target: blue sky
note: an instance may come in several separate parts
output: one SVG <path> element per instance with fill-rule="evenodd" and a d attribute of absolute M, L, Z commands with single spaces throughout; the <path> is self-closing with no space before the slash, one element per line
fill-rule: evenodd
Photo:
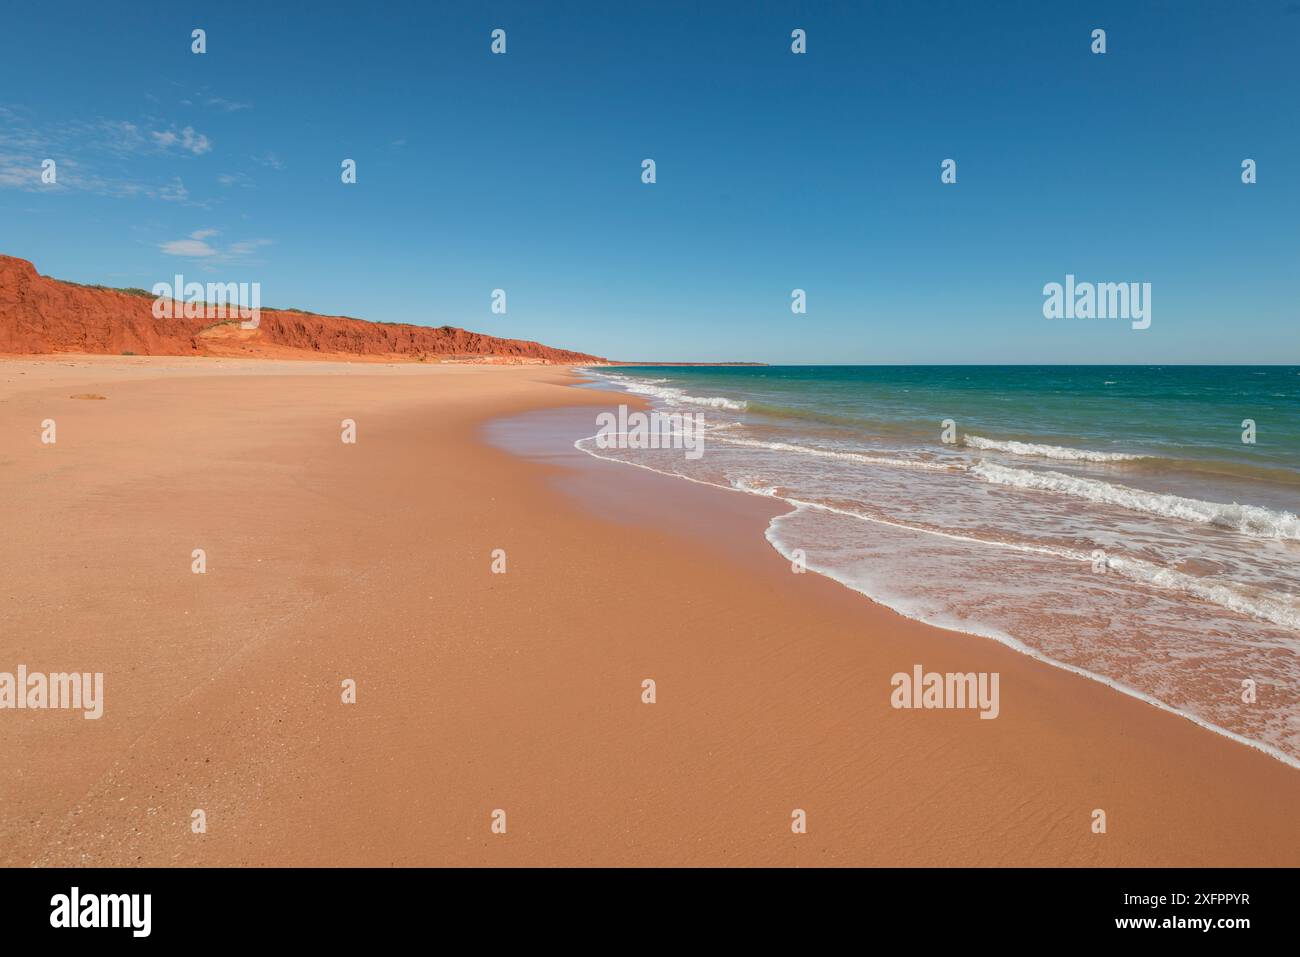
<path fill-rule="evenodd" d="M 260 281 L 263 303 L 387 321 L 453 325 L 631 360 L 750 360 L 776 362 L 1300 362 L 1300 3 L 939 3 L 915 2 L 421 3 L 113 3 L 27 4 L 0 36 L 0 252 L 31 259 L 42 273 L 76 281 L 148 288 L 179 271 L 198 281 Z M 1041 287 L 1070 273 L 1085 281 L 1152 283 L 1152 328 L 1136 332 L 1124 321 L 1045 320 Z M 58 161 L 58 185 L 38 182 L 44 157 Z M 490 31 L 507 30 L 507 55 L 490 54 Z M 789 52 L 794 27 L 808 31 L 808 54 Z M 790 313 L 793 288 L 807 290 L 808 314 Z M 1258 184 L 1241 184 L 1242 159 L 1257 160 Z M 490 313 L 492 289 L 506 289 L 508 314 Z M 194 27 L 207 30 L 207 54 L 189 52 Z M 357 160 L 357 184 L 340 183 L 342 159 Z M 958 161 L 957 184 L 939 182 L 943 159 Z M 1090 53 L 1090 32 L 1106 29 L 1108 53 Z M 641 160 L 656 160 L 658 183 L 641 183 Z"/>

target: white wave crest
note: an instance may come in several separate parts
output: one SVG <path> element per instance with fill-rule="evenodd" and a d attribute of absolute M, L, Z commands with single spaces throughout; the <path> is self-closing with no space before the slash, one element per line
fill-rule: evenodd
<path fill-rule="evenodd" d="M 865 464 L 939 471 L 952 471 L 964 467 L 956 464 L 947 464 L 915 459 L 905 459 L 865 453 L 828 450 L 780 442 L 767 442 L 724 436 L 716 440 L 731 445 L 764 449 Z"/>
<path fill-rule="evenodd" d="M 965 445 L 974 449 L 1063 460 L 1095 462 L 1114 462 L 1139 460 L 1151 457 L 1134 454 L 1107 452 L 1061 447 L 1052 445 L 993 440 L 973 435 L 965 435 L 962 440 Z"/>
<path fill-rule="evenodd" d="M 993 484 L 1060 493 L 1102 504 L 1112 505 L 1133 511 L 1235 530 L 1241 533 L 1262 538 L 1300 540 L 1300 518 L 1290 512 L 1279 512 L 1261 506 L 1211 502 L 1149 491 L 1087 478 L 1071 476 L 1052 471 L 1038 472 L 980 462 L 970 467 L 970 473 Z"/>
<path fill-rule="evenodd" d="M 1192 575 L 1137 559 L 1119 556 L 1108 556 L 1105 561 L 1108 567 L 1133 580 L 1156 587 L 1181 591 L 1229 610 L 1275 624 L 1293 631 L 1300 631 L 1300 602 L 1290 596 L 1257 588 Z"/>
<path fill-rule="evenodd" d="M 741 400 L 734 400 L 717 396 L 705 397 L 690 395 L 682 389 L 665 385 L 666 379 L 642 380 L 629 377 L 612 375 L 604 377 L 615 382 L 631 393 L 657 398 L 671 406 L 689 405 L 736 411 L 745 411 L 748 407 L 748 402 Z"/>
<path fill-rule="evenodd" d="M 730 480 L 732 488 L 758 495 L 769 497 L 777 497 L 777 488 L 757 479 L 745 477 L 738 477 Z"/>

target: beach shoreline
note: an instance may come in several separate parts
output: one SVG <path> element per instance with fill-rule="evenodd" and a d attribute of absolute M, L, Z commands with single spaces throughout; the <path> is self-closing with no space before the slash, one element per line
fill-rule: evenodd
<path fill-rule="evenodd" d="M 992 642 L 911 621 L 817 574 L 798 575 L 763 539 L 763 527 L 782 503 L 701 487 L 608 462 L 507 453 L 484 433 L 522 415 L 583 416 L 635 398 L 571 386 L 582 378 L 570 367 L 418 366 L 64 356 L 0 361 L 0 410 L 15 528 L 1 548 L 12 569 L 0 665 L 105 673 L 105 713 L 98 722 L 52 712 L 0 712 L 12 732 L 0 739 L 0 864 L 811 865 L 1293 866 L 1300 862 L 1300 775 L 1280 762 L 1122 694 Z M 890 677 L 920 665 L 925 671 L 1000 674 L 1001 713 L 984 721 L 973 711 L 892 708 Z M 46 417 L 59 423 L 54 448 L 36 439 Z M 205 547 L 209 570 L 192 574 L 191 550 Z M 342 704 L 339 683 L 356 680 L 357 704 Z M 490 832 L 493 810 L 508 812 L 507 834 Z M 356 421 L 356 445 L 340 442 L 342 420 Z M 793 811 L 806 811 L 808 833 L 791 833 Z M 190 830 L 195 809 L 205 810 L 207 833 Z M 655 680 L 656 703 L 642 703 L 644 679 Z M 507 572 L 493 573 L 495 549 L 505 550 Z M 1094 811 L 1105 811 L 1107 832 L 1093 833 Z"/>
<path fill-rule="evenodd" d="M 833 576 L 810 568 L 806 571 L 822 575 L 877 606 L 893 612 L 906 619 L 982 641 L 994 641 L 1044 665 L 1090 680 L 1240 745 L 1258 751 L 1290 767 L 1300 769 L 1300 760 L 1288 753 L 1207 721 L 1191 711 L 1181 710 L 1141 690 L 1118 682 L 1113 678 L 1049 656 L 1009 634 L 976 630 L 959 624 L 949 625 L 925 620 L 893 606 L 854 584 L 837 579 Z M 580 427 L 573 416 L 562 419 L 557 415 L 567 410 L 554 410 L 548 413 L 529 413 L 496 425 L 496 444 L 518 453 L 563 465 L 575 472 L 581 472 L 585 456 L 612 463 L 619 460 L 580 448 L 578 441 L 570 443 L 569 438 L 588 439 L 590 416 L 585 416 Z M 617 482 L 600 484 L 589 480 L 578 483 L 573 475 L 563 484 L 589 512 L 593 510 L 593 500 L 602 503 L 594 512 L 609 517 L 621 514 L 622 521 L 636 521 L 656 527 L 674 524 L 687 533 L 698 529 L 693 521 L 675 521 L 677 514 L 660 509 L 652 511 L 645 503 L 652 495 L 641 495 L 638 505 L 628 509 L 628 494 L 617 495 L 622 508 L 612 507 L 606 489 Z M 773 540 L 774 518 L 791 515 L 797 507 L 782 496 L 772 496 L 749 488 L 716 486 L 637 464 L 619 463 L 617 467 L 650 473 L 670 480 L 685 481 L 758 499 L 764 506 L 756 512 L 767 521 L 756 538 L 781 555 L 783 549 Z M 631 408 L 644 409 L 651 407 L 640 397 L 614 391 L 614 395 L 630 401 Z M 738 562 L 750 556 L 746 549 L 732 548 L 729 556 Z M 702 544 L 714 544 L 712 532 L 696 536 Z M 527 433 L 541 431 L 546 437 L 543 444 Z M 570 447 L 580 454 L 568 455 Z M 790 555 L 781 556 L 789 564 Z M 604 387 L 595 380 L 593 386 Z"/>

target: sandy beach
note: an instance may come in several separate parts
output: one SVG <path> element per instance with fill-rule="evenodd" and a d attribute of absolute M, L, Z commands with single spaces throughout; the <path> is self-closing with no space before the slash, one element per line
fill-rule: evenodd
<path fill-rule="evenodd" d="M 202 358 L 61 356 L 0 359 L 0 477 L 5 495 L 0 671 L 103 672 L 103 717 L 53 710 L 0 711 L 0 865 L 1242 865 L 1300 865 L 1300 772 L 1263 753 L 991 641 L 914 623 L 817 574 L 798 574 L 762 539 L 766 520 L 782 505 L 585 458 L 565 445 L 563 424 L 623 401 L 562 367 L 314 363 Z M 918 664 L 938 672 L 998 672 L 1002 697 L 996 721 L 967 710 L 894 710 L 889 679 Z M 525 456 L 506 451 L 510 416 L 547 413 L 554 446 Z M 342 420 L 355 420 L 356 444 L 340 441 Z M 791 833 L 793 810 L 806 811 L 807 833 Z M 41 443 L 45 419 L 57 424 L 56 443 Z M 492 832 L 494 810 L 506 811 L 506 834 Z M 656 702 L 642 703 L 643 680 L 656 682 Z M 344 680 L 356 681 L 356 703 L 342 702 Z M 1093 810 L 1106 812 L 1106 833 L 1093 833 Z M 505 550 L 506 573 L 493 573 L 495 549 Z M 206 572 L 192 572 L 194 549 L 204 550 Z M 193 833 L 194 811 L 202 810 L 207 832 Z"/>

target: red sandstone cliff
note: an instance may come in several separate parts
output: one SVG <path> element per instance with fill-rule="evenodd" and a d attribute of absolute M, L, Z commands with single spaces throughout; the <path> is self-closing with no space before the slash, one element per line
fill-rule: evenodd
<path fill-rule="evenodd" d="M 223 323 L 208 319 L 155 319 L 152 313 L 153 298 L 111 290 L 85 287 L 38 275 L 32 262 L 0 254 L 0 354 L 89 353 L 155 355 L 209 355 L 280 358 L 388 358 L 543 363 L 596 363 L 604 360 L 581 353 L 551 348 L 534 342 L 483 335 L 448 326 L 438 328 L 378 323 L 363 320 L 262 308 L 259 328 L 244 331 L 237 321 Z"/>

